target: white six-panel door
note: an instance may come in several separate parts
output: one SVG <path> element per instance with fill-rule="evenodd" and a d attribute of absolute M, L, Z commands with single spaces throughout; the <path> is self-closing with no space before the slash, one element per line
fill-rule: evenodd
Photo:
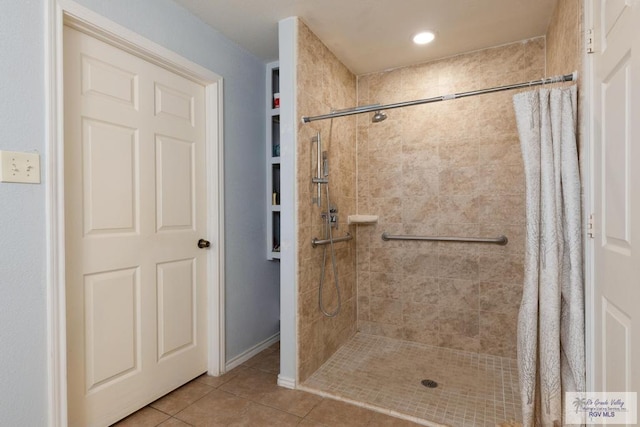
<path fill-rule="evenodd" d="M 640 6 L 638 0 L 592 0 L 592 8 L 594 17 L 595 51 L 593 55 L 593 117 L 591 134 L 593 163 L 593 172 L 594 252 L 594 391 L 640 392 Z"/>
<path fill-rule="evenodd" d="M 65 195 L 68 388 L 69 426 L 107 426 L 207 370 L 206 251 L 197 247 L 198 240 L 206 237 L 205 120 L 204 87 L 76 30 L 64 27 Z"/>

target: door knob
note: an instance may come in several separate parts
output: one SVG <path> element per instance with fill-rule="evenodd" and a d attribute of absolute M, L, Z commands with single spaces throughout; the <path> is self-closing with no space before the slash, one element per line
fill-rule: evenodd
<path fill-rule="evenodd" d="M 207 240 L 203 239 L 199 239 L 198 243 L 197 244 L 199 248 L 209 248 L 210 246 L 210 242 Z"/>

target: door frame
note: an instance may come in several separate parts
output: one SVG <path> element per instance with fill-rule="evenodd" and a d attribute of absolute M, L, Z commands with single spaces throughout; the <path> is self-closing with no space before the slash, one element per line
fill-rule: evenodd
<path fill-rule="evenodd" d="M 595 130 L 593 116 L 595 106 L 593 97 L 594 92 L 599 89 L 595 86 L 593 62 L 593 55 L 590 55 L 586 48 L 587 30 L 594 28 L 594 19 L 593 0 L 583 0 L 583 43 L 582 47 L 583 73 L 581 89 L 583 102 L 580 118 L 581 123 L 580 130 L 582 141 L 582 149 L 580 154 L 584 156 L 583 165 L 583 226 L 585 230 L 583 234 L 584 244 L 585 320 L 585 337 L 586 391 L 601 391 L 595 389 L 595 294 L 596 284 L 594 280 L 595 274 L 594 270 L 595 260 L 594 256 L 595 252 L 594 239 L 590 237 L 589 218 L 591 214 L 595 212 L 594 197 L 594 191 L 595 185 L 593 173 L 595 156 L 593 143 L 593 139 Z M 595 35 L 591 35 L 595 40 Z"/>
<path fill-rule="evenodd" d="M 46 119 L 45 154 L 46 200 L 45 204 L 47 228 L 46 244 L 47 260 L 46 282 L 47 316 L 48 426 L 63 427 L 67 425 L 66 308 L 65 275 L 64 170 L 64 135 L 63 30 L 65 25 L 69 26 L 204 86 L 205 92 L 206 126 L 207 232 L 209 240 L 218 244 L 217 250 L 208 252 L 208 281 L 207 285 L 208 323 L 208 374 L 218 375 L 224 372 L 225 360 L 224 289 L 224 162 L 223 143 L 223 80 L 221 76 L 70 0 L 46 0 L 45 5 L 45 73 Z"/>

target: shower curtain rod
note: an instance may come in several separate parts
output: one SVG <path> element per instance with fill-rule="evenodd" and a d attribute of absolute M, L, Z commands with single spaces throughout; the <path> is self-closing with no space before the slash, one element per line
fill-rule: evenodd
<path fill-rule="evenodd" d="M 314 121 L 365 113 L 411 106 L 450 100 L 484 94 L 529 87 L 577 80 L 577 71 L 572 72 L 574 73 L 527 82 L 490 88 L 486 89 L 458 93 L 430 98 L 416 100 L 382 105 L 375 105 L 362 107 L 358 107 L 337 111 L 327 114 L 315 116 L 306 116 L 302 117 L 302 123 L 308 123 Z"/>

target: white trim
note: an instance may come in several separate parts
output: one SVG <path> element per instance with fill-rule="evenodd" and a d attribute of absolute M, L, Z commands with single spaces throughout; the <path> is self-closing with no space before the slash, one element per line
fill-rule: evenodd
<path fill-rule="evenodd" d="M 217 287 L 210 282 L 208 289 L 208 324 L 209 328 L 208 339 L 208 375 L 217 376 L 224 372 L 226 340 L 225 334 L 224 287 L 225 268 L 224 237 L 224 165 L 223 122 L 222 118 L 223 104 L 223 95 L 222 78 L 220 81 L 207 86 L 205 92 L 206 114 L 208 118 L 206 122 L 207 148 L 207 165 L 217 164 L 218 175 L 212 174 L 212 168 L 207 167 L 207 182 L 210 186 L 207 196 L 208 215 L 207 226 L 209 238 L 217 243 L 217 251 L 210 251 L 208 259 L 208 278 L 217 277 Z M 218 149 L 209 149 L 216 146 Z"/>
<path fill-rule="evenodd" d="M 277 381 L 277 385 L 288 389 L 296 389 L 296 382 L 295 378 L 291 378 L 282 376 L 283 375 L 278 375 Z"/>
<path fill-rule="evenodd" d="M 63 13 L 59 4 L 54 1 L 47 1 L 45 5 L 45 60 L 46 134 L 46 146 L 45 181 L 46 185 L 47 271 L 47 336 L 48 356 L 47 360 L 48 376 L 48 425 L 56 427 L 63 427 L 67 425 L 66 336 L 66 301 L 64 289 L 65 279 L 64 193 L 64 156 L 60 145 L 63 140 L 63 124 L 62 47 L 62 25 Z"/>
<path fill-rule="evenodd" d="M 225 368 L 227 372 L 242 364 L 279 341 L 280 341 L 280 333 L 277 333 L 269 338 L 257 344 L 228 361 Z"/>
<path fill-rule="evenodd" d="M 296 145 L 298 125 L 296 98 L 296 54 L 298 21 L 295 16 L 279 21 L 280 87 L 281 104 L 280 111 L 281 197 L 281 237 L 280 292 L 281 346 L 280 375 L 284 378 L 293 379 L 294 386 L 297 379 L 297 355 L 298 351 L 297 328 L 297 279 L 298 271 L 297 252 L 297 188 Z"/>
<path fill-rule="evenodd" d="M 218 174 L 214 177 L 209 166 L 207 171 L 208 234 L 217 245 L 216 251 L 212 251 L 208 263 L 209 282 L 208 286 L 209 320 L 208 336 L 209 342 L 208 372 L 216 376 L 224 369 L 224 248 L 223 125 L 223 93 L 221 76 L 121 26 L 70 0 L 46 0 L 45 5 L 45 40 L 46 154 L 46 178 L 47 273 L 48 425 L 54 427 L 63 427 L 67 425 L 66 327 L 64 193 L 63 64 L 63 25 L 69 25 L 148 61 L 205 86 L 205 96 L 207 125 L 207 147 L 217 146 L 219 150 L 208 150 L 207 165 L 217 165 Z M 215 125 L 219 132 L 211 132 Z"/>
<path fill-rule="evenodd" d="M 110 44 L 147 61 L 200 84 L 206 85 L 222 81 L 222 77 L 201 65 L 197 64 L 125 27 L 121 26 L 106 18 L 70 0 L 51 0 L 56 2 L 63 17 L 63 21 L 55 24 L 60 25 L 68 25 L 84 33 Z"/>
<path fill-rule="evenodd" d="M 595 253 L 594 240 L 588 237 L 588 219 L 590 214 L 595 212 L 594 197 L 595 182 L 593 180 L 594 160 L 592 131 L 594 132 L 593 110 L 594 106 L 593 99 L 594 90 L 598 90 L 594 86 L 594 72 L 593 63 L 595 54 L 587 54 L 586 49 L 582 49 L 583 69 L 581 90 L 583 103 L 582 112 L 579 118 L 581 124 L 580 128 L 582 140 L 582 149 L 580 154 L 584 156 L 583 163 L 583 208 L 584 230 L 583 234 L 584 244 L 584 270 L 585 292 L 585 347 L 586 391 L 595 391 L 595 358 L 596 354 L 595 343 L 595 288 L 594 275 Z M 586 35 L 584 31 L 594 27 L 593 0 L 583 0 L 583 34 L 581 34 L 583 43 Z"/>

